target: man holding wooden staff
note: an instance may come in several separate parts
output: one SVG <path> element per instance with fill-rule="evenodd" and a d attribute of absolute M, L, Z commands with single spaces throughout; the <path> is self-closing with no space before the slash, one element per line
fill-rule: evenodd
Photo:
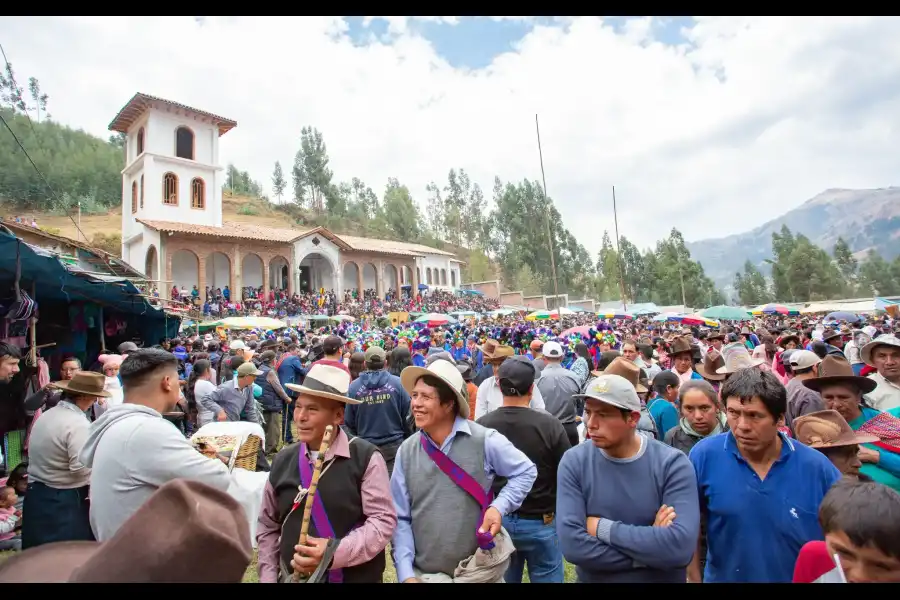
<path fill-rule="evenodd" d="M 389 477 L 384 459 L 375 446 L 358 437 L 350 439 L 340 427 L 344 419 L 345 405 L 359 402 L 347 397 L 351 376 L 344 370 L 328 364 L 314 364 L 301 385 L 285 384 L 298 395 L 293 416 L 298 442 L 282 449 L 275 457 L 265 490 L 257 528 L 259 580 L 265 584 L 289 581 L 294 571 L 307 580 L 315 573 L 317 582 L 342 583 L 381 583 L 385 566 L 385 549 L 395 529 L 397 520 L 390 493 Z M 334 434 L 322 460 L 315 492 L 308 494 L 328 426 Z M 311 494 L 313 498 L 308 537 L 303 545 L 299 544 L 306 505 Z M 328 572 L 320 580 L 318 576 L 325 567 Z"/>

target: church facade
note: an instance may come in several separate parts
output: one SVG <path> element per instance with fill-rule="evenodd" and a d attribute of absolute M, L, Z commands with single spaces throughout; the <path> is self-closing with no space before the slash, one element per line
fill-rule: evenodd
<path fill-rule="evenodd" d="M 125 166 L 122 172 L 122 259 L 143 273 L 164 296 L 171 287 L 230 288 L 234 291 L 249 287 L 286 290 L 290 293 L 316 290 L 322 288 L 342 294 L 347 290 L 376 290 L 380 298 L 390 290 L 430 288 L 453 290 L 460 288 L 461 262 L 453 254 L 418 244 L 338 235 L 322 227 L 307 229 L 276 228 L 223 221 L 222 191 L 226 172 L 219 162 L 219 138 L 238 125 L 236 121 L 139 92 L 121 109 L 108 128 L 125 135 Z"/>

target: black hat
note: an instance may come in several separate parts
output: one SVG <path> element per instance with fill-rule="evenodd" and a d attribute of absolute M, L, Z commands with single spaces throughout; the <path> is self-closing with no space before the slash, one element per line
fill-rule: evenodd
<path fill-rule="evenodd" d="M 323 349 L 324 353 L 328 355 L 332 355 L 338 352 L 343 346 L 344 342 L 340 337 L 336 336 L 328 336 L 323 343 Z"/>
<path fill-rule="evenodd" d="M 521 356 L 516 356 L 504 361 L 500 366 L 498 373 L 498 381 L 501 391 L 504 396 L 524 396 L 530 391 L 535 381 L 536 375 L 536 370 L 533 364 L 527 357 Z"/>

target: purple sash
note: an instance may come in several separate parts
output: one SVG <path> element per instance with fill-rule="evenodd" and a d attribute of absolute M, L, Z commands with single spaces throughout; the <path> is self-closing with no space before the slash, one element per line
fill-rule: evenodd
<path fill-rule="evenodd" d="M 476 526 L 476 538 L 479 548 L 486 551 L 494 548 L 493 536 L 489 531 L 482 533 L 478 531 L 483 521 L 485 513 L 493 499 L 492 491 L 484 491 L 475 479 L 461 468 L 451 459 L 432 443 L 427 440 L 424 434 L 420 432 L 420 440 L 423 449 L 436 466 L 458 486 L 476 500 L 481 508 L 481 517 Z"/>
<path fill-rule="evenodd" d="M 324 508 L 320 495 L 317 493 L 313 500 L 311 515 L 318 537 L 327 538 L 335 538 L 336 536 Z M 312 479 L 312 468 L 307 457 L 307 448 L 304 442 L 300 444 L 298 461 L 301 484 L 304 489 L 308 489 Z M 328 573 L 328 579 L 329 583 L 343 583 L 343 574 L 342 569 L 330 569 Z"/>

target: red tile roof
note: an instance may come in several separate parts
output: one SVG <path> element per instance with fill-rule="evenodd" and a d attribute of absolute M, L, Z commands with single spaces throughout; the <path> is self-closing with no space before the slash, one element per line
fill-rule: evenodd
<path fill-rule="evenodd" d="M 192 112 L 211 119 L 218 125 L 220 137 L 238 125 L 236 121 L 165 99 L 138 92 L 134 95 L 119 112 L 109 125 L 109 130 L 126 134 L 131 125 L 149 108 L 152 103 L 161 103 L 173 108 Z"/>

